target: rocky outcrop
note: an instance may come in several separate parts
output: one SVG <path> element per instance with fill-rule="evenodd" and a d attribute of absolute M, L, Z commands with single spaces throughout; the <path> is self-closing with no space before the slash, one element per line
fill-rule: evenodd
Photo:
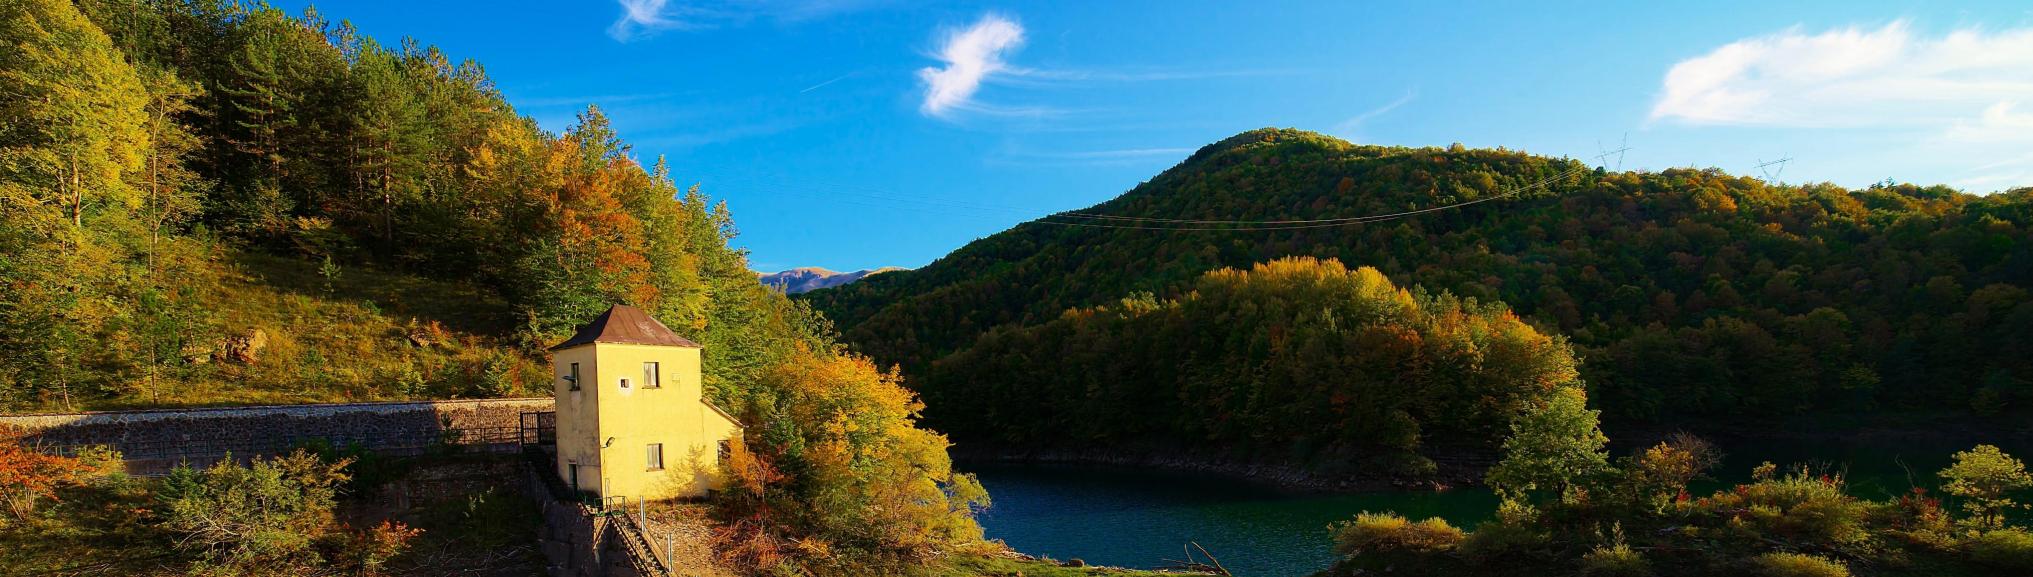
<path fill-rule="evenodd" d="M 242 334 L 233 335 L 226 338 L 223 345 L 215 355 L 222 361 L 235 363 L 243 365 L 252 365 L 258 361 L 260 352 L 268 345 L 268 335 L 261 328 L 253 328 Z"/>

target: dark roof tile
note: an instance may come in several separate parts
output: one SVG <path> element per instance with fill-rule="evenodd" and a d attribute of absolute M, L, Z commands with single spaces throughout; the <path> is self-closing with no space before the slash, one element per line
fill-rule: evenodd
<path fill-rule="evenodd" d="M 559 350 L 594 343 L 625 343 L 700 348 L 699 344 L 679 336 L 642 310 L 629 305 L 615 305 L 585 325 L 581 326 L 574 336 L 550 349 Z"/>

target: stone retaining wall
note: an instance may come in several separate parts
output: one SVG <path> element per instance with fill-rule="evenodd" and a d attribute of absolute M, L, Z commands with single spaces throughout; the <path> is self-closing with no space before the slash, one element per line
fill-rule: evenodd
<path fill-rule="evenodd" d="M 293 405 L 12 415 L 0 416 L 0 426 L 26 430 L 25 443 L 59 452 L 86 445 L 105 445 L 120 451 L 131 461 L 214 458 L 229 453 L 240 456 L 275 453 L 316 440 L 337 446 L 358 445 L 372 450 L 400 453 L 438 444 L 489 445 L 515 444 L 523 413 L 552 411 L 552 398 L 498 399 Z"/>

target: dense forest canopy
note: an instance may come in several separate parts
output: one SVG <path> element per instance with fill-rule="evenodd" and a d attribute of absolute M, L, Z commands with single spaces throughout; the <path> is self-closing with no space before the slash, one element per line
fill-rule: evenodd
<path fill-rule="evenodd" d="M 1610 421 L 1659 423 L 1918 409 L 1993 415 L 2033 410 L 2033 297 L 2032 188 L 1979 197 L 1940 187 L 1893 184 L 1850 190 L 1827 184 L 1779 185 L 1711 170 L 1672 169 L 1661 172 L 1571 172 L 1579 163 L 1510 151 L 1366 146 L 1302 131 L 1265 129 L 1242 134 L 1204 148 L 1175 168 L 1085 213 L 1156 218 L 1253 220 L 1308 219 L 1384 214 L 1486 198 L 1566 173 L 1550 185 L 1472 206 L 1388 221 L 1306 229 L 1235 232 L 1124 229 L 1028 223 L 968 245 L 929 265 L 800 296 L 841 325 L 846 340 L 880 361 L 899 363 L 912 376 L 931 374 L 937 360 L 995 341 L 997 330 L 1051 322 L 1072 308 L 1098 306 L 1139 290 L 1177 299 L 1206 271 L 1300 254 L 1374 268 L 1398 282 L 1487 302 L 1504 302 L 1542 330 L 1568 335 L 1582 356 L 1581 376 Z M 967 386 L 993 390 L 1014 385 L 1021 373 L 980 374 Z"/>
<path fill-rule="evenodd" d="M 773 570 L 818 572 L 926 561 L 981 540 L 972 513 L 985 497 L 970 477 L 951 472 L 944 436 L 915 426 L 919 405 L 892 374 L 838 348 L 824 319 L 757 281 L 742 251 L 728 245 L 735 229 L 727 210 L 695 189 L 680 188 L 662 159 L 644 168 L 594 107 L 563 135 L 546 132 L 507 104 L 479 66 L 410 40 L 391 48 L 312 11 L 295 18 L 271 7 L 212 0 L 22 0 L 0 5 L 0 278 L 0 408 L 70 408 L 126 399 L 176 405 L 178 384 L 245 377 L 245 370 L 205 364 L 207 347 L 228 335 L 222 319 L 256 303 L 233 301 L 215 286 L 245 272 L 238 262 L 314 262 L 325 287 L 283 297 L 285 314 L 320 333 L 364 325 L 368 342 L 350 350 L 297 346 L 292 386 L 327 387 L 323 370 L 355 355 L 396 355 L 395 373 L 347 377 L 379 384 L 408 382 L 412 372 L 434 371 L 440 319 L 403 332 L 357 320 L 405 302 L 329 303 L 351 267 L 370 267 L 398 280 L 421 275 L 507 304 L 502 319 L 473 323 L 504 351 L 480 360 L 473 377 L 504 383 L 480 394 L 549 394 L 545 348 L 613 303 L 634 304 L 704 345 L 707 394 L 747 422 L 749 464 L 774 472 L 728 500 L 728 511 L 755 515 L 727 537 L 769 554 Z M 445 391 L 374 391 L 374 395 L 438 396 Z M 824 515 L 779 516 L 754 512 L 824 510 Z"/>
<path fill-rule="evenodd" d="M 1023 446 L 1070 446 L 1087 443 L 1210 444 L 1288 454 L 1358 455 L 1356 464 L 1409 477 L 1429 475 L 1434 464 L 1419 452 L 1430 445 L 1492 450 L 1515 418 L 1563 391 L 1580 392 L 1575 359 L 1564 339 L 1539 333 L 1500 305 L 1398 288 L 1374 268 L 1349 269 L 1332 260 L 1295 257 L 1257 265 L 1248 270 L 1222 269 L 1202 275 L 1181 299 L 1160 301 L 1145 292 L 1106 306 L 1075 309 L 1040 325 L 991 329 L 973 347 L 939 361 L 917 386 L 951 431 Z"/>

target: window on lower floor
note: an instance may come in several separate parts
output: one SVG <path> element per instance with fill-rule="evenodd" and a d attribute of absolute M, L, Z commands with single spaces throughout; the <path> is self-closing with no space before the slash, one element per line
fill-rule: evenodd
<path fill-rule="evenodd" d="M 731 440 L 719 440 L 718 445 L 717 458 L 719 463 L 723 465 L 726 464 L 731 454 L 732 447 Z"/>
<path fill-rule="evenodd" d="M 652 443 L 647 445 L 647 469 L 652 470 L 660 470 L 664 468 L 663 453 L 663 445 L 660 443 Z"/>

